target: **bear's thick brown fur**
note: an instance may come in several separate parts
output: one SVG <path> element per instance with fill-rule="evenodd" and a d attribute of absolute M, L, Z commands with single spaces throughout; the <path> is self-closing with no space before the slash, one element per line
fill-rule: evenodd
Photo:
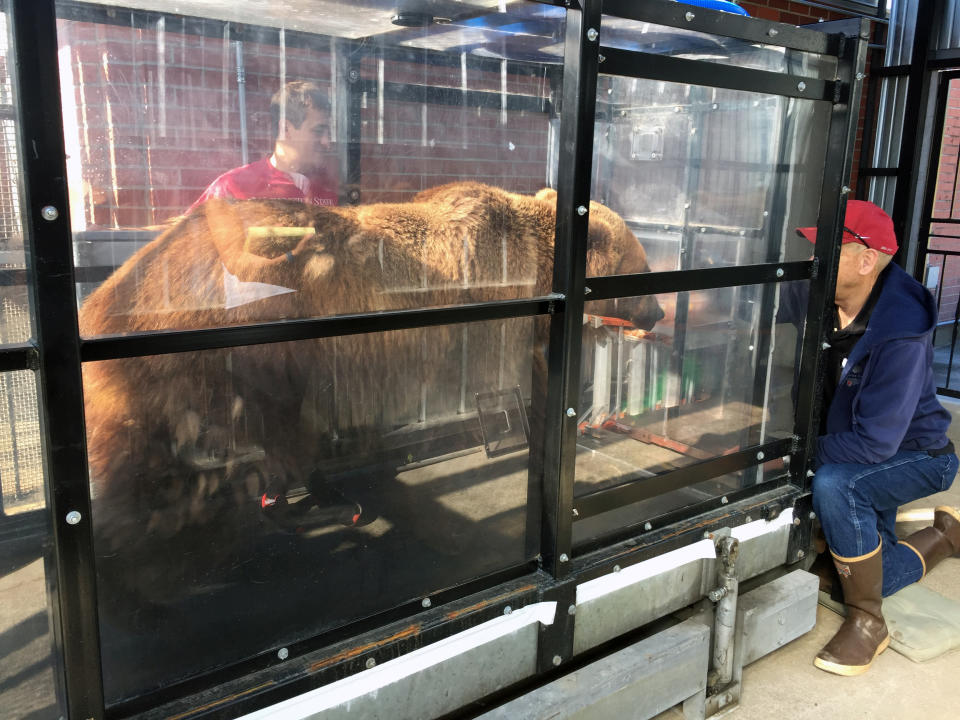
<path fill-rule="evenodd" d="M 468 413 L 475 390 L 519 386 L 529 395 L 534 359 L 542 356 L 534 319 L 522 318 L 494 323 L 365 334 L 337 338 L 88 363 L 84 369 L 88 446 L 99 552 L 122 552 L 148 537 L 169 538 L 189 528 L 218 524 L 228 514 L 256 508 L 265 483 L 298 488 L 313 468 L 335 456 L 347 436 L 370 437 L 374 445 L 385 431 L 423 418 L 423 402 L 455 415 L 463 391 L 462 360 L 470 378 Z M 459 183 L 426 190 L 409 203 L 328 208 L 278 200 L 208 201 L 133 256 L 85 301 L 79 314 L 83 336 L 221 327 L 267 321 L 403 309 L 545 295 L 551 292 L 556 193 L 523 196 L 476 183 Z M 587 265 L 589 276 L 649 271 L 643 248 L 616 213 L 592 202 Z M 663 316 L 654 298 L 646 297 L 591 308 L 592 313 L 617 315 L 647 329 Z"/>

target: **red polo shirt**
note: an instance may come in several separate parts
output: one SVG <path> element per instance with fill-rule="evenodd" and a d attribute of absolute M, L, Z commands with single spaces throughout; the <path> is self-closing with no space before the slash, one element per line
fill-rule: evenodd
<path fill-rule="evenodd" d="M 297 200 L 317 205 L 330 206 L 336 205 L 338 201 L 336 183 L 326 174 L 307 177 L 299 176 L 299 183 L 289 174 L 276 169 L 270 162 L 268 157 L 256 162 L 227 171 L 215 179 L 186 212 L 192 211 L 208 199 L 215 198 L 256 199 L 284 199 Z M 305 186 L 306 192 L 300 187 Z"/>

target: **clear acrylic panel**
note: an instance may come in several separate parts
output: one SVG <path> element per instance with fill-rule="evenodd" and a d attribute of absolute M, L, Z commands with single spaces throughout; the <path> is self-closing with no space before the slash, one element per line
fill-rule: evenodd
<path fill-rule="evenodd" d="M 539 472 L 529 470 L 532 445 L 542 445 L 542 408 L 532 401 L 534 383 L 545 384 L 540 348 L 548 322 L 522 318 L 424 329 L 86 364 L 84 373 L 106 694 L 111 702 L 301 640 L 488 574 L 522 566 L 539 552 Z"/>
<path fill-rule="evenodd" d="M 309 14 L 294 2 L 265 8 L 259 15 L 241 3 L 179 3 L 178 12 L 212 19 L 184 18 L 158 3 L 132 3 L 158 12 L 111 8 L 108 23 L 94 5 L 58 3 L 65 132 L 80 303 L 107 280 L 111 323 L 83 323 L 83 334 L 238 324 L 255 321 L 528 296 L 548 292 L 552 259 L 534 246 L 516 249 L 500 237 L 500 225 L 537 224 L 536 236 L 552 243 L 554 221 L 527 197 L 549 184 L 553 102 L 560 96 L 564 10 L 536 3 L 446 2 L 425 4 L 423 11 L 398 13 L 395 2 L 373 2 L 347 9 L 341 2 L 309 2 Z M 318 294 L 339 299 L 335 305 L 317 303 L 316 289 L 333 276 L 345 282 L 362 272 L 369 284 L 346 293 L 329 285 Z M 463 242 L 457 226 L 480 225 L 478 245 Z M 513 214 L 508 218 L 491 211 L 484 198 Z M 458 287 L 458 295 L 428 292 Z"/>
<path fill-rule="evenodd" d="M 810 255 L 810 245 L 796 241 L 795 227 L 816 222 L 831 107 L 825 103 L 705 87 L 602 75 L 598 82 L 592 197 L 620 214 L 644 246 L 651 271 L 691 269 L 807 259 Z"/>
<path fill-rule="evenodd" d="M 33 335 L 26 283 L 26 260 L 21 211 L 21 174 L 17 140 L 14 90 L 10 71 L 15 61 L 10 44 L 5 2 L 0 2 L 0 345 L 27 342 Z"/>
<path fill-rule="evenodd" d="M 54 718 L 66 715 L 58 690 L 60 662 L 55 654 L 49 588 L 53 585 L 52 536 L 46 509 L 43 465 L 40 453 L 40 432 L 37 417 L 36 381 L 32 371 L 19 371 L 0 374 L 0 537 L 0 707 L 5 718 Z"/>
<path fill-rule="evenodd" d="M 607 316 L 599 303 L 587 303 L 588 320 L 583 329 L 582 376 L 575 496 L 581 496 L 626 482 L 637 482 L 698 462 L 790 436 L 794 426 L 794 383 L 801 338 L 806 280 L 792 283 L 744 286 L 655 295 L 666 317 L 650 331 L 634 330 Z M 632 506 L 575 524 L 575 539 L 583 541 L 758 482 L 763 472 L 783 472 L 783 464 L 776 460 L 777 467 L 754 468 L 673 491 Z"/>
<path fill-rule="evenodd" d="M 604 15 L 601 24 L 602 29 L 600 40 L 604 46 L 626 50 L 713 63 L 821 79 L 834 79 L 836 71 L 836 58 L 731 38 L 650 23 Z"/>

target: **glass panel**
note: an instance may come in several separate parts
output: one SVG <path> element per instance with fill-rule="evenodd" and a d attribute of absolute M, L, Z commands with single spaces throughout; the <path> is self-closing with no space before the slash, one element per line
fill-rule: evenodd
<path fill-rule="evenodd" d="M 484 2 L 429 4 L 429 13 L 397 13 L 395 2 L 372 2 L 345 12 L 342 2 L 311 2 L 308 14 L 288 3 L 254 10 L 241 3 L 182 3 L 178 11 L 218 18 L 205 20 L 128 10 L 111 10 L 108 23 L 99 9 L 71 2 L 58 4 L 61 77 L 80 303 L 135 252 L 160 236 L 135 262 L 109 280 L 110 321 L 82 322 L 84 335 L 204 326 L 530 296 L 548 292 L 552 256 L 503 234 L 501 227 L 537 226 L 536 236 L 553 238 L 553 213 L 511 193 L 532 193 L 545 186 L 551 174 L 549 113 L 560 89 L 564 10 L 535 3 Z M 465 242 L 458 227 L 477 224 L 481 245 Z M 346 289 L 358 273 L 367 285 Z"/>
<path fill-rule="evenodd" d="M 680 467 L 792 435 L 794 421 L 793 386 L 801 335 L 796 325 L 805 310 L 806 281 L 792 283 L 747 286 L 658 295 L 654 297 L 666 316 L 651 332 L 633 329 L 609 317 L 610 309 L 599 302 L 587 303 L 588 320 L 583 331 L 581 418 L 574 495 L 581 496 L 628 481 L 638 482 Z M 757 466 L 742 472 L 683 488 L 621 510 L 576 523 L 575 539 L 579 542 L 760 481 Z M 783 472 L 783 464 L 775 460 L 768 472 Z M 619 304 L 639 301 L 620 298 Z"/>
<path fill-rule="evenodd" d="M 605 46 L 627 50 L 762 70 L 785 73 L 811 78 L 834 79 L 836 72 L 836 58 L 808 53 L 731 38 L 604 15 L 602 19 L 601 43 Z"/>
<path fill-rule="evenodd" d="M 539 551 L 539 475 L 528 472 L 531 445 L 543 434 L 532 423 L 531 395 L 547 321 L 525 318 L 305 342 L 92 363 L 84 367 L 106 693 L 110 702 L 300 640 L 463 582 L 530 561 Z"/>
<path fill-rule="evenodd" d="M 45 509 L 43 465 L 41 460 L 35 377 L 29 370 L 0 375 L 0 567 L 0 707 L 5 718 L 47 718 L 65 717 L 66 713 L 58 697 L 59 671 L 54 646 L 48 588 L 52 582 L 52 535 Z"/>
<path fill-rule="evenodd" d="M 27 342 L 32 336 L 32 321 L 29 311 L 25 274 L 26 262 L 21 213 L 20 172 L 17 143 L 13 87 L 9 69 L 14 63 L 8 37 L 6 2 L 0 2 L 0 86 L 0 344 Z"/>
<path fill-rule="evenodd" d="M 810 256 L 809 244 L 796 241 L 795 227 L 815 223 L 830 114 L 829 104 L 743 92 L 602 75 L 598 83 L 598 118 L 595 134 L 592 197 L 620 214 L 644 245 L 650 270 L 663 271 L 806 259 Z"/>
<path fill-rule="evenodd" d="M 938 388 L 956 389 L 960 381 L 960 372 L 957 372 L 957 363 L 960 358 L 958 351 L 957 325 L 960 297 L 960 258 L 959 254 L 939 253 L 931 247 L 927 253 L 923 284 L 933 293 L 939 307 L 938 322 L 933 335 L 934 355 L 934 380 Z M 943 249 L 956 251 L 960 249 L 957 240 L 940 237 L 938 245 L 948 244 L 954 246 Z M 930 238 L 930 245 L 934 245 L 934 238 Z"/>

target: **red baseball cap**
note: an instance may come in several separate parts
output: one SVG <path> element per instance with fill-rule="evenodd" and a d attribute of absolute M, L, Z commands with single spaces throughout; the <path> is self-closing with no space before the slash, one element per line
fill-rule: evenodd
<path fill-rule="evenodd" d="M 881 208 L 871 202 L 856 200 L 847 200 L 842 243 L 858 243 L 892 256 L 897 252 L 898 245 L 892 220 Z M 816 240 L 816 227 L 797 228 L 797 233 L 812 242 Z"/>

